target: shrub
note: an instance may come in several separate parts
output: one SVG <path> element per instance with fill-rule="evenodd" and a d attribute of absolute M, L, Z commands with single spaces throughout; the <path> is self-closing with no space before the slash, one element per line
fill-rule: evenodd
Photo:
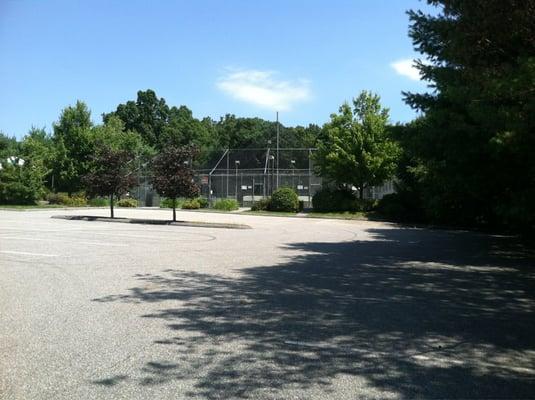
<path fill-rule="evenodd" d="M 184 209 L 197 209 L 201 208 L 200 201 L 199 203 L 198 199 L 191 199 L 185 201 L 181 204 L 181 208 Z"/>
<path fill-rule="evenodd" d="M 312 203 L 314 211 L 324 212 L 328 210 L 332 210 L 333 206 L 332 192 L 330 190 L 323 188 L 314 194 L 312 198 Z"/>
<path fill-rule="evenodd" d="M 173 208 L 172 199 L 166 198 L 162 198 L 160 201 L 160 208 Z M 184 201 L 184 199 L 176 199 L 176 206 L 177 208 L 181 208 L 182 204 Z"/>
<path fill-rule="evenodd" d="M 0 204 L 35 204 L 36 200 L 41 198 L 44 193 L 44 188 L 43 183 L 45 172 L 43 168 L 39 165 L 32 165 L 28 163 L 22 167 L 11 165 L 8 161 L 7 163 L 2 161 L 0 171 Z"/>
<path fill-rule="evenodd" d="M 313 197 L 312 202 L 314 210 L 321 212 L 351 212 L 372 211 L 376 206 L 378 201 L 371 199 L 359 199 L 350 191 L 346 189 L 339 189 L 333 190 L 328 188 L 324 188 L 316 193 Z"/>
<path fill-rule="evenodd" d="M 200 206 L 200 208 L 208 208 L 209 204 L 208 200 L 204 198 L 200 197 L 196 199 L 199 202 Z"/>
<path fill-rule="evenodd" d="M 214 208 L 219 210 L 223 210 L 230 211 L 239 209 L 239 203 L 234 199 L 222 199 L 217 201 L 214 205 Z"/>
<path fill-rule="evenodd" d="M 10 182 L 8 183 L 0 182 L 0 204 L 35 204 L 35 200 L 37 199 L 38 195 L 29 187 L 20 182 Z"/>
<path fill-rule="evenodd" d="M 94 198 L 88 199 L 88 205 L 94 207 L 105 207 L 109 206 L 109 200 L 104 198 L 98 197 Z"/>
<path fill-rule="evenodd" d="M 297 212 L 299 208 L 299 201 L 297 193 L 293 189 L 286 187 L 282 187 L 273 192 L 269 206 L 269 211 L 274 211 Z"/>
<path fill-rule="evenodd" d="M 67 201 L 66 201 L 65 205 L 71 207 L 82 207 L 87 205 L 87 199 L 83 196 L 79 195 L 75 195 L 73 196 L 67 197 Z"/>
<path fill-rule="evenodd" d="M 81 207 L 87 205 L 87 200 L 83 194 L 77 194 L 69 197 L 66 193 L 50 193 L 47 197 L 49 204 L 55 204 L 62 205 L 70 207 Z"/>
<path fill-rule="evenodd" d="M 361 211 L 360 206 L 356 197 L 350 190 L 340 189 L 334 190 L 327 188 L 323 188 L 314 195 L 312 201 L 314 211 L 325 212 Z"/>
<path fill-rule="evenodd" d="M 408 222 L 419 222 L 424 220 L 424 216 L 419 199 L 414 192 L 406 191 L 401 191 L 399 192 L 386 195 L 378 202 L 377 211 L 381 216 L 395 221 Z"/>
<path fill-rule="evenodd" d="M 378 200 L 372 199 L 356 199 L 357 212 L 358 211 L 366 212 L 375 210 L 378 204 Z"/>
<path fill-rule="evenodd" d="M 161 198 L 160 201 L 159 207 L 162 208 L 172 208 L 172 200 L 167 198 Z"/>
<path fill-rule="evenodd" d="M 130 198 L 126 198 L 124 199 L 120 199 L 117 203 L 118 206 L 121 207 L 131 207 L 131 208 L 139 206 L 138 205 L 138 201 L 135 199 Z"/>
<path fill-rule="evenodd" d="M 48 204 L 53 204 L 64 205 L 67 201 L 68 203 L 68 195 L 65 193 L 49 193 L 46 198 L 46 200 L 50 203 Z"/>
<path fill-rule="evenodd" d="M 252 211 L 265 211 L 269 210 L 271 198 L 263 198 L 259 200 L 254 202 L 251 208 Z"/>

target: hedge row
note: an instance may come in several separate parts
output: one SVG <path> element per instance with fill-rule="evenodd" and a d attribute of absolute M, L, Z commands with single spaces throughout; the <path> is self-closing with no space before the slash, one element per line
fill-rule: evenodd
<path fill-rule="evenodd" d="M 325 212 L 360 212 L 371 211 L 376 207 L 377 203 L 375 200 L 357 198 L 350 190 L 342 189 L 336 189 L 324 188 L 315 194 L 312 199 L 312 203 L 314 211 Z"/>
<path fill-rule="evenodd" d="M 182 198 L 176 199 L 176 208 L 187 209 L 195 209 L 208 208 L 209 204 L 207 199 L 201 197 L 193 199 L 186 199 Z M 162 198 L 160 202 L 160 208 L 173 208 L 172 199 L 166 198 Z"/>

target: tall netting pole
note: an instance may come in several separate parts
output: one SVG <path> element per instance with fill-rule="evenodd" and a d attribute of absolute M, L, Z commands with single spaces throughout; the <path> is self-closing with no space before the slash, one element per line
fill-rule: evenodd
<path fill-rule="evenodd" d="M 277 110 L 276 115 L 277 137 L 277 144 L 276 159 L 277 157 L 276 164 L 276 170 L 277 168 L 276 175 L 276 189 L 278 189 L 279 185 L 279 148 L 280 150 L 279 141 L 279 113 Z"/>
<path fill-rule="evenodd" d="M 226 176 L 226 198 L 230 197 L 229 196 L 229 152 L 227 152 L 227 158 L 226 163 L 227 161 Z"/>
<path fill-rule="evenodd" d="M 308 201 L 309 205 L 307 206 L 311 207 L 311 196 L 312 176 L 312 171 L 311 164 L 312 160 L 311 159 L 312 152 L 309 148 L 308 153 L 309 153 L 308 158 Z"/>
<path fill-rule="evenodd" d="M 210 171 L 208 179 L 209 177 L 209 183 L 208 194 L 210 208 L 212 205 L 212 174 Z"/>

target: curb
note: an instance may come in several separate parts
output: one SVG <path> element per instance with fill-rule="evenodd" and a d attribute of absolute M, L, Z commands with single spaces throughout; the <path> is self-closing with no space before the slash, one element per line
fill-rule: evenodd
<path fill-rule="evenodd" d="M 174 222 L 166 220 L 143 219 L 129 218 L 115 218 L 95 216 L 88 216 L 78 215 L 74 216 L 66 215 L 54 215 L 50 218 L 56 219 L 60 219 L 82 221 L 97 221 L 102 222 L 125 223 L 139 224 L 164 225 L 194 227 L 214 228 L 235 229 L 252 229 L 249 225 L 241 224 L 222 223 L 179 221 Z"/>
<path fill-rule="evenodd" d="M 105 209 L 109 209 L 109 207 L 95 207 L 91 206 L 71 207 L 36 207 L 20 208 L 16 208 L 4 207 L 0 206 L 0 211 L 21 211 L 25 212 L 42 211 L 69 211 L 76 210 Z"/>

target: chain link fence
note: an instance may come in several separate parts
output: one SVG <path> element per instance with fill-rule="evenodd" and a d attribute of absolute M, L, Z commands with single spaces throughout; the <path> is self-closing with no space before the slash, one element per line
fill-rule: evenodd
<path fill-rule="evenodd" d="M 248 149 L 225 149 L 211 152 L 200 165 L 195 166 L 195 180 L 200 188 L 201 196 L 209 200 L 211 204 L 220 199 L 229 198 L 236 199 L 241 206 L 250 206 L 256 201 L 268 197 L 279 187 L 291 187 L 298 193 L 299 199 L 304 202 L 305 207 L 311 207 L 312 196 L 321 188 L 322 179 L 314 174 L 312 155 L 315 149 L 311 148 L 287 148 L 278 150 L 271 148 L 252 148 Z M 140 206 L 159 206 L 160 198 L 152 188 L 147 176 L 142 176 L 137 187 L 130 192 L 131 196 L 137 199 Z"/>
<path fill-rule="evenodd" d="M 315 149 L 309 148 L 274 149 L 270 148 L 261 149 L 224 149 L 211 169 L 201 169 L 196 171 L 196 178 L 201 190 L 201 195 L 207 198 L 211 203 L 223 198 L 234 198 L 243 206 L 249 206 L 260 199 L 269 197 L 278 187 L 291 187 L 297 192 L 300 200 L 304 202 L 306 208 L 310 206 L 312 197 L 321 187 L 321 179 L 314 174 L 312 155 Z"/>
<path fill-rule="evenodd" d="M 241 206 L 246 207 L 250 206 L 256 201 L 270 196 L 278 187 L 289 187 L 295 190 L 306 208 L 312 207 L 312 196 L 322 188 L 322 179 L 314 173 L 314 165 L 313 158 L 314 148 L 286 148 L 277 150 L 272 148 L 254 148 L 252 149 L 225 149 L 211 152 L 203 158 L 206 160 L 195 166 L 195 180 L 200 188 L 200 194 L 212 204 L 219 199 L 231 198 L 237 200 Z M 140 206 L 159 206 L 160 198 L 150 185 L 148 177 L 140 177 L 140 185 L 130 192 L 131 196 L 137 199 Z M 367 188 L 364 194 L 367 199 L 380 199 L 386 194 L 394 192 L 394 182 L 390 180 L 379 186 Z"/>

